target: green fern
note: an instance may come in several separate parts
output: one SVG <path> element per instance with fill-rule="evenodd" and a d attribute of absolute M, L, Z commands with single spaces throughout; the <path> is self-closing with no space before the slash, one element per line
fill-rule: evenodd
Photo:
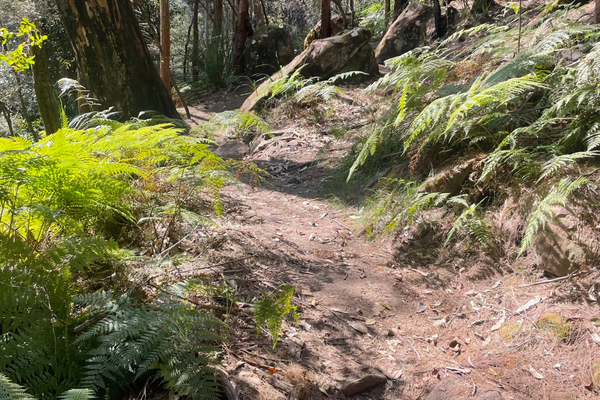
<path fill-rule="evenodd" d="M 465 208 L 455 221 L 450 231 L 448 233 L 444 245 L 447 245 L 455 234 L 463 234 L 475 240 L 485 247 L 489 247 L 492 244 L 493 240 L 490 227 L 483 217 L 478 213 L 477 208 L 480 204 L 469 204 L 463 195 L 459 197 L 454 197 L 449 199 L 447 203 L 453 205 L 458 205 Z"/>
<path fill-rule="evenodd" d="M 283 286 L 276 291 L 273 295 L 264 295 L 264 299 L 254 303 L 254 316 L 257 326 L 257 334 L 260 335 L 263 325 L 266 325 L 271 335 L 274 349 L 276 345 L 280 334 L 283 321 L 286 315 L 291 314 L 295 321 L 298 322 L 299 317 L 296 311 L 297 307 L 291 304 L 294 293 L 293 287 L 289 286 Z"/>
<path fill-rule="evenodd" d="M 84 343 L 93 340 L 98 344 L 91 350 L 82 385 L 96 392 L 105 392 L 109 397 L 113 397 L 121 390 L 152 371 L 164 379 L 167 385 L 181 395 L 185 395 L 197 399 L 216 399 L 220 388 L 215 373 L 211 366 L 216 363 L 219 349 L 215 344 L 224 340 L 219 334 L 224 325 L 221 321 L 179 299 L 186 293 L 182 289 L 187 286 L 181 283 L 168 289 L 152 304 L 135 306 L 130 297 L 125 295 L 115 298 L 104 293 L 84 295 L 77 301 L 91 311 L 105 313 L 105 317 L 79 336 L 76 343 Z"/>
<path fill-rule="evenodd" d="M 554 218 L 553 207 L 559 205 L 564 207 L 568 199 L 577 189 L 590 183 L 586 178 L 580 177 L 574 180 L 568 177 L 560 180 L 557 186 L 549 192 L 547 196 L 539 203 L 529 219 L 521 244 L 517 257 L 521 256 L 526 249 L 533 244 L 533 240 L 536 233 L 545 229 L 547 223 Z"/>
<path fill-rule="evenodd" d="M 25 389 L 21 386 L 10 381 L 4 374 L 0 373 L 0 400 L 36 400 L 26 393 Z"/>

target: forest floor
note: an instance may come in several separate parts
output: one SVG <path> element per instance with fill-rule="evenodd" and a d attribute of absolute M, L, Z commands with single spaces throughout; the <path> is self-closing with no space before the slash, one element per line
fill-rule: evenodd
<path fill-rule="evenodd" d="M 243 307 L 229 317 L 230 337 L 223 364 L 244 399 L 346 399 L 343 387 L 372 373 L 388 378 L 379 384 L 371 377 L 374 388 L 351 397 L 358 399 L 491 399 L 567 399 L 591 397 L 591 365 L 599 354 L 599 337 L 588 317 L 600 314 L 595 303 L 582 300 L 580 281 L 566 280 L 530 285 L 547 279 L 540 271 L 515 269 L 479 255 L 462 259 L 435 250 L 441 247 L 435 239 L 402 235 L 394 239 L 388 236 L 368 238 L 359 222 L 363 210 L 356 200 L 363 196 L 361 189 L 347 188 L 337 168 L 359 131 L 352 129 L 369 121 L 376 106 L 357 87 L 344 89 L 353 102 L 334 101 L 317 113 L 310 109 L 282 107 L 268 118 L 273 128 L 272 135 L 260 135 L 247 145 L 238 138 L 218 137 L 219 144 L 235 141 L 237 157 L 254 162 L 272 176 L 258 188 L 241 182 L 223 189 L 227 212 L 218 222 L 222 240 L 205 254 L 212 263 L 212 271 L 230 287 L 237 302 L 249 303 L 285 284 L 293 286 L 301 322 L 285 321 L 276 348 L 266 333 L 258 335 L 249 311 Z M 192 106 L 192 124 L 208 119 L 213 113 L 239 107 L 245 95 L 242 90 L 209 96 L 203 103 Z M 599 275 L 591 273 L 577 280 L 597 281 Z M 341 137 L 332 135 L 342 126 L 350 129 Z"/>

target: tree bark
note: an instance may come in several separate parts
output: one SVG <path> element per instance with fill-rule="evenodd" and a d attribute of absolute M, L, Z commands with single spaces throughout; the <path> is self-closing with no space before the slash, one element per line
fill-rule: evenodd
<path fill-rule="evenodd" d="M 387 29 L 389 26 L 390 6 L 390 0 L 384 0 L 384 27 L 387 31 Z"/>
<path fill-rule="evenodd" d="M 82 82 L 104 106 L 115 106 L 121 113 L 124 120 L 136 116 L 142 111 L 153 110 L 172 118 L 180 118 L 170 93 L 162 81 L 149 53 L 136 20 L 130 0 L 89 0 L 85 1 L 63 0 L 55 0 L 62 20 L 74 50 L 77 64 L 82 75 Z"/>
<path fill-rule="evenodd" d="M 331 36 L 332 32 L 331 27 L 331 0 L 322 0 L 321 17 L 321 26 L 319 39 L 323 39 Z"/>
<path fill-rule="evenodd" d="M 595 0 L 594 19 L 596 24 L 600 23 L 600 0 Z"/>
<path fill-rule="evenodd" d="M 10 111 L 6 105 L 2 102 L 0 102 L 0 112 L 1 110 L 4 117 L 8 127 L 10 136 L 14 136 L 14 132 L 12 124 L 11 114 Z"/>
<path fill-rule="evenodd" d="M 222 36 L 223 22 L 223 0 L 214 0 L 214 35 L 218 37 Z"/>
<path fill-rule="evenodd" d="M 395 0 L 394 5 L 394 11 L 392 24 L 394 20 L 395 21 L 402 12 L 408 6 L 409 0 Z"/>
<path fill-rule="evenodd" d="M 45 126 L 46 135 L 52 134 L 59 130 L 62 126 L 59 108 L 59 103 L 54 93 L 49 67 L 49 61 L 46 49 L 46 43 L 43 43 L 41 47 L 37 46 L 31 46 L 32 53 L 35 57 L 35 62 L 32 67 L 34 82 L 34 87 L 41 117 Z"/>
<path fill-rule="evenodd" d="M 160 0 L 160 44 L 161 48 L 160 57 L 160 76 L 165 86 L 169 92 L 171 87 L 170 76 L 170 19 L 169 0 Z"/>
<path fill-rule="evenodd" d="M 240 0 L 238 9 L 236 25 L 234 61 L 238 75 L 239 74 L 243 73 L 245 68 L 244 57 L 245 44 L 247 39 L 252 33 L 252 29 L 249 17 L 249 0 Z"/>

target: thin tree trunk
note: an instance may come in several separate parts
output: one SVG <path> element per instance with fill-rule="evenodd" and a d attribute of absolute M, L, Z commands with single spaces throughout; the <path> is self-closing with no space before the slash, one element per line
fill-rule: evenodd
<path fill-rule="evenodd" d="M 331 0 L 322 0 L 321 17 L 321 21 L 320 34 L 319 38 L 323 39 L 331 36 L 332 32 L 331 27 Z"/>
<path fill-rule="evenodd" d="M 395 0 L 394 5 L 394 10 L 393 19 L 392 24 L 404 10 L 408 5 L 409 0 Z"/>
<path fill-rule="evenodd" d="M 166 88 L 170 91 L 171 87 L 170 76 L 171 75 L 170 70 L 170 19 L 169 0 L 160 0 L 160 43 L 161 47 L 160 58 L 160 76 Z"/>
<path fill-rule="evenodd" d="M 0 110 L 1 110 L 7 124 L 9 131 L 10 136 L 14 136 L 14 132 L 13 128 L 11 115 L 10 111 L 6 105 L 2 102 L 0 102 Z"/>
<path fill-rule="evenodd" d="M 440 38 L 445 34 L 446 26 L 444 25 L 445 21 L 442 18 L 441 9 L 440 5 L 439 0 L 433 0 L 433 4 L 434 24 L 435 28 L 437 37 Z"/>
<path fill-rule="evenodd" d="M 35 142 L 39 141 L 40 137 L 38 133 L 34 128 L 30 118 L 28 114 L 27 109 L 26 103 L 22 91 L 22 85 L 20 77 L 18 73 L 13 70 L 13 72 L 17 85 L 17 92 L 20 104 L 22 117 L 23 117 L 26 123 L 27 127 L 29 131 L 32 135 Z"/>
<path fill-rule="evenodd" d="M 193 25 L 192 53 L 192 81 L 198 81 L 199 77 L 199 21 L 199 0 L 195 0 L 194 6 Z"/>
<path fill-rule="evenodd" d="M 341 3 L 341 0 L 331 0 L 336 6 L 342 18 L 343 23 L 343 27 L 346 28 L 348 27 L 348 23 L 346 13 Z"/>
<path fill-rule="evenodd" d="M 595 0 L 595 4 L 594 15 L 595 19 L 594 20 L 596 24 L 600 23 L 600 0 Z"/>
<path fill-rule="evenodd" d="M 385 0 L 384 3 L 384 27 L 387 31 L 387 29 L 389 26 L 390 6 L 390 0 Z"/>
<path fill-rule="evenodd" d="M 355 11 L 354 0 L 350 0 L 350 7 L 351 17 L 351 21 L 350 23 L 353 28 L 355 25 Z"/>
<path fill-rule="evenodd" d="M 46 43 L 43 43 L 41 47 L 32 45 L 31 50 L 35 58 L 35 62 L 32 66 L 34 81 L 34 88 L 41 116 L 45 127 L 46 135 L 52 134 L 59 130 L 62 126 L 59 108 L 59 103 L 54 93 L 49 67 L 49 61 L 46 49 Z"/>
<path fill-rule="evenodd" d="M 188 28 L 187 36 L 186 41 L 184 47 L 183 67 L 183 80 L 186 81 L 187 79 L 187 68 L 189 52 L 189 46 L 191 39 L 191 32 L 193 25 L 193 19 Z"/>
<path fill-rule="evenodd" d="M 218 37 L 222 36 L 223 26 L 223 0 L 214 0 L 214 35 Z"/>
<path fill-rule="evenodd" d="M 210 31 L 209 24 L 209 15 L 208 6 L 206 6 L 204 9 L 204 42 L 206 45 L 209 41 L 209 29 Z M 208 0 L 207 1 L 207 5 L 208 5 Z"/>
<path fill-rule="evenodd" d="M 60 116 L 58 101 L 52 88 L 52 79 L 50 76 L 48 53 L 46 49 L 47 44 L 43 42 L 42 46 L 31 46 L 31 52 L 35 58 L 35 64 L 32 65 L 31 69 L 33 72 L 33 86 L 44 125 L 46 131 L 46 135 L 51 135 L 62 127 Z M 35 25 L 39 28 L 39 24 L 36 20 Z"/>
<path fill-rule="evenodd" d="M 262 7 L 263 15 L 265 20 L 265 24 L 268 26 L 269 25 L 269 21 L 267 11 L 265 5 L 264 0 L 260 0 L 260 3 Z"/>
<path fill-rule="evenodd" d="M 78 67 L 82 75 L 82 82 L 104 106 L 115 106 L 122 114 L 122 119 L 134 118 L 142 111 L 153 110 L 172 118 L 180 118 L 169 90 L 163 83 L 147 48 L 136 20 L 132 5 L 130 0 L 88 0 L 84 1 L 62 0 L 55 0 L 62 20 L 74 50 Z"/>
<path fill-rule="evenodd" d="M 236 72 L 239 74 L 243 73 L 245 68 L 244 61 L 244 53 L 246 40 L 252 33 L 249 17 L 249 0 L 240 0 L 239 3 L 238 14 L 236 24 L 234 63 L 236 67 Z"/>
<path fill-rule="evenodd" d="M 257 22 L 257 27 L 261 27 L 265 25 L 263 11 L 262 13 L 262 8 L 260 0 L 253 0 L 254 15 L 255 15 Z"/>

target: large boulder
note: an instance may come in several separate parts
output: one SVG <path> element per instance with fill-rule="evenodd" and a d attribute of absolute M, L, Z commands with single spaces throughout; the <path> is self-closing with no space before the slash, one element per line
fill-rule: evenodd
<path fill-rule="evenodd" d="M 424 45 L 427 37 L 427 23 L 433 16 L 433 8 L 418 1 L 412 1 L 394 22 L 388 30 L 375 51 L 376 58 L 379 63 L 383 63 L 387 59 L 401 55 L 413 49 Z"/>
<path fill-rule="evenodd" d="M 248 75 L 270 75 L 279 70 L 281 66 L 288 64 L 294 59 L 295 55 L 291 37 L 288 31 L 283 28 L 268 26 L 259 29 L 251 36 L 246 40 L 245 55 L 245 70 Z"/>
<path fill-rule="evenodd" d="M 316 40 L 320 39 L 321 20 L 309 31 L 304 41 L 304 49 L 306 49 L 310 44 Z M 331 24 L 332 36 L 336 35 L 345 29 L 344 18 L 338 14 L 331 17 Z M 347 20 L 352 18 L 347 16 Z"/>
<path fill-rule="evenodd" d="M 269 96 L 268 87 L 271 82 L 282 77 L 291 74 L 298 69 L 302 68 L 301 74 L 306 78 L 315 77 L 326 79 L 341 73 L 353 71 L 365 72 L 369 76 L 375 76 L 379 74 L 379 68 L 373 50 L 369 44 L 371 37 L 370 31 L 360 27 L 347 31 L 341 35 L 315 41 L 289 64 L 284 67 L 282 72 L 275 73 L 258 88 L 242 105 L 241 110 L 246 111 L 253 111 L 261 108 L 264 100 Z"/>

